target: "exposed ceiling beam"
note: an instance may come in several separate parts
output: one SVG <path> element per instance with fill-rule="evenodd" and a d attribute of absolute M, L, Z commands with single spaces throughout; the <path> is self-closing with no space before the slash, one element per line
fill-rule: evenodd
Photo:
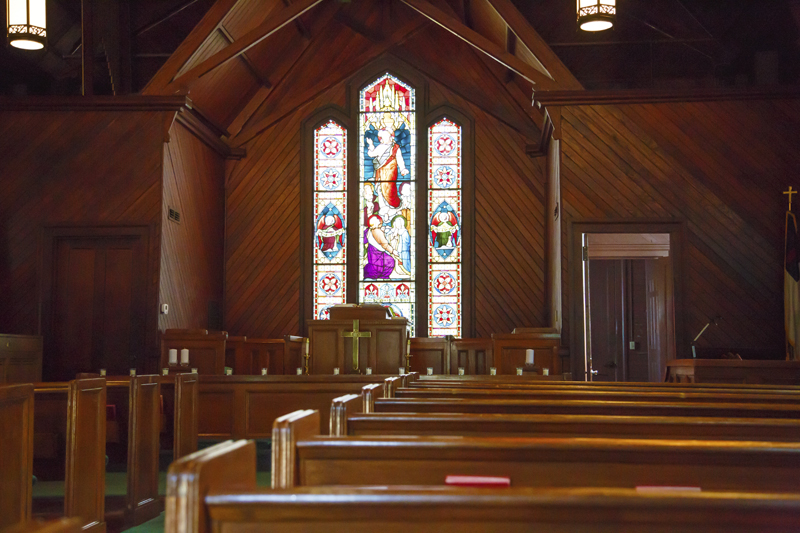
<path fill-rule="evenodd" d="M 553 80 L 501 48 L 482 35 L 466 26 L 454 17 L 448 15 L 425 0 L 399 0 L 422 15 L 472 46 L 536 86 L 540 89 L 551 88 L 555 86 Z"/>
<path fill-rule="evenodd" d="M 556 86 L 562 89 L 578 90 L 583 88 L 580 83 L 552 50 L 544 40 L 519 11 L 510 0 L 487 0 L 489 4 L 498 14 L 517 37 L 545 67 L 555 80 Z"/>
<path fill-rule="evenodd" d="M 182 11 L 200 0 L 188 0 L 166 14 L 134 31 L 132 34 L 133 37 L 137 37 L 149 31 L 165 22 Z"/>
<path fill-rule="evenodd" d="M 272 85 L 268 79 L 260 72 L 246 53 L 242 53 L 240 57 L 245 66 L 260 84 L 268 88 L 272 88 Z M 224 26 L 220 25 L 218 29 L 219 32 L 228 43 L 229 45 L 236 41 L 234 38 Z"/>
<path fill-rule="evenodd" d="M 172 55 L 164 64 L 143 90 L 142 94 L 150 95 L 161 94 L 168 94 L 166 89 L 170 82 L 181 69 L 197 52 L 208 37 L 212 35 L 224 18 L 235 6 L 239 0 L 217 0 L 202 19 Z"/>
<path fill-rule="evenodd" d="M 228 46 L 191 69 L 176 79 L 167 87 L 167 91 L 177 92 L 181 90 L 186 90 L 198 79 L 220 66 L 237 57 L 275 33 L 320 3 L 325 0 L 299 0 L 295 3 L 285 8 L 275 15 L 268 18 L 258 26 L 235 41 Z"/>

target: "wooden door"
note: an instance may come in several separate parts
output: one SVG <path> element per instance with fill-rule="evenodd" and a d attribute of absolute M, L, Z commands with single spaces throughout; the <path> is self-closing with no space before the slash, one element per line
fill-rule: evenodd
<path fill-rule="evenodd" d="M 659 382 L 666 380 L 666 361 L 675 358 L 674 325 L 674 307 L 673 284 L 671 263 L 667 258 L 646 260 L 646 267 L 648 335 L 648 374 L 650 382 Z"/>
<path fill-rule="evenodd" d="M 146 235 L 131 235 L 77 236 L 60 236 L 53 241 L 52 284 L 43 309 L 43 330 L 46 351 L 45 355 L 44 376 L 46 380 L 70 380 L 79 372 L 95 372 L 104 367 L 110 375 L 128 374 L 128 370 L 144 362 L 146 323 L 146 306 L 147 250 Z"/>
<path fill-rule="evenodd" d="M 623 280 L 623 260 L 590 260 L 589 265 L 590 339 L 591 346 L 592 368 L 596 373 L 593 377 L 593 381 L 616 381 L 624 379 L 622 373 L 625 314 Z"/>

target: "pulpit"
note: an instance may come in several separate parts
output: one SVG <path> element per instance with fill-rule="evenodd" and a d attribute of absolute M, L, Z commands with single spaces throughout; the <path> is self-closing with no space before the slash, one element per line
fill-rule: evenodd
<path fill-rule="evenodd" d="M 408 321 L 404 318 L 391 318 L 385 307 L 375 304 L 366 304 L 358 306 L 348 305 L 330 307 L 330 320 L 311 320 L 307 322 L 310 347 L 309 374 L 333 374 L 334 369 L 338 367 L 341 374 L 364 374 L 367 368 L 371 368 L 373 374 L 397 374 L 400 367 L 406 367 L 407 359 Z"/>

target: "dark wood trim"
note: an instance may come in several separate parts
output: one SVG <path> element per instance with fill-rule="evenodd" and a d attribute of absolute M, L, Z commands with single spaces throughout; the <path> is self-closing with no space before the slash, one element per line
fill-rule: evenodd
<path fill-rule="evenodd" d="M 93 96 L 89 97 L 73 96 L 62 96 L 28 97 L 22 98 L 16 97 L 0 96 L 0 111 L 8 111 L 12 112 L 21 111 L 37 112 L 80 111 L 114 112 L 137 111 L 145 112 L 166 111 L 177 111 L 188 105 L 189 99 L 185 96 L 152 96 L 131 95 L 127 96 Z"/>
<path fill-rule="evenodd" d="M 473 117 L 457 108 L 447 105 L 441 105 L 428 112 L 424 121 L 424 136 L 417 145 L 424 147 L 424 156 L 428 153 L 428 128 L 441 118 L 448 116 L 462 127 L 462 172 L 461 176 L 462 251 L 462 338 L 473 338 L 475 334 L 475 285 L 474 281 L 475 263 L 475 138 L 475 122 Z M 427 307 L 428 296 L 427 239 L 428 233 L 426 230 L 421 257 L 425 258 L 424 282 L 417 290 L 417 294 L 422 296 Z M 424 227 L 427 228 L 427 202 L 428 192 L 427 183 L 428 159 L 424 157 L 425 178 L 418 190 L 418 196 L 422 198 Z"/>
<path fill-rule="evenodd" d="M 756 89 L 736 89 L 718 88 L 708 89 L 702 88 L 686 90 L 637 90 L 615 91 L 535 91 L 533 98 L 533 104 L 539 107 L 558 106 L 602 105 L 615 104 L 632 104 L 705 101 L 789 99 L 800 98 L 800 87 L 784 87 L 782 88 Z"/>
<path fill-rule="evenodd" d="M 525 150 L 526 154 L 531 157 L 542 157 L 547 155 L 550 141 L 555 131 L 555 126 L 551 116 L 550 110 L 546 109 L 544 113 L 544 117 L 540 140 L 538 145 L 528 144 L 526 145 Z"/>
<path fill-rule="evenodd" d="M 191 133 L 209 147 L 225 159 L 240 160 L 246 156 L 246 149 L 239 147 L 232 147 L 217 134 L 194 108 L 185 107 L 178 113 L 176 118 L 177 122 L 183 126 Z"/>
<path fill-rule="evenodd" d="M 684 283 L 683 274 L 685 270 L 686 222 L 681 220 L 657 219 L 608 220 L 589 219 L 585 220 L 570 220 L 568 234 L 569 286 L 570 346 L 570 369 L 574 380 L 581 381 L 585 378 L 582 374 L 583 362 L 582 349 L 585 341 L 582 327 L 583 321 L 583 304 L 575 295 L 582 294 L 582 255 L 580 234 L 585 233 L 670 233 L 670 241 L 674 298 L 675 340 L 676 354 L 688 353 L 689 347 L 684 329 Z"/>
<path fill-rule="evenodd" d="M 332 105 L 321 108 L 301 123 L 300 173 L 300 244 L 299 248 L 301 273 L 300 278 L 299 311 L 300 336 L 307 336 L 307 320 L 313 318 L 313 295 L 315 288 L 313 277 L 314 237 L 314 225 L 308 222 L 313 212 L 313 184 L 314 154 L 313 137 L 315 129 L 323 123 L 332 119 L 338 122 L 347 129 L 347 145 L 348 157 L 346 162 L 348 166 L 347 179 L 348 185 L 354 178 L 358 180 L 358 161 L 353 148 L 355 142 L 357 147 L 357 123 L 352 119 L 347 111 L 338 106 Z M 357 242 L 353 243 L 351 227 L 354 215 L 358 213 L 358 195 L 353 195 L 348 189 L 347 204 L 347 215 L 345 221 L 347 228 L 346 250 L 348 261 L 346 268 L 346 302 L 353 301 L 351 296 L 357 294 L 357 282 L 354 288 L 349 275 L 351 261 L 358 263 Z"/>

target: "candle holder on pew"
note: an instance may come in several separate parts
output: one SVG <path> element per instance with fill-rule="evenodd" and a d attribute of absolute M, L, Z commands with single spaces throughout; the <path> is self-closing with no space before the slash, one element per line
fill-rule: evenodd
<path fill-rule="evenodd" d="M 310 360 L 311 356 L 310 351 L 310 339 L 306 338 L 304 341 L 304 351 L 303 355 L 304 363 L 304 375 L 310 375 Z"/>

